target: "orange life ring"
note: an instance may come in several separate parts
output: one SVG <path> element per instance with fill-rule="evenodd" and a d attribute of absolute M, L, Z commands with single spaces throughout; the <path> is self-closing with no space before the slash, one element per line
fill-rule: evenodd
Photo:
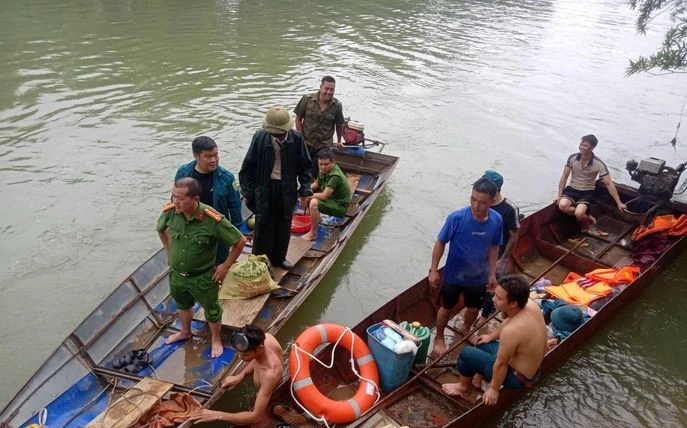
<path fill-rule="evenodd" d="M 289 368 L 292 386 L 296 396 L 311 413 L 318 417 L 324 417 L 329 423 L 346 423 L 354 421 L 375 404 L 378 394 L 379 376 L 377 366 L 367 345 L 361 338 L 351 331 L 346 332 L 346 327 L 335 324 L 320 324 L 306 329 L 296 340 L 290 351 Z M 324 343 L 335 343 L 340 338 L 339 345 L 352 352 L 362 378 L 357 391 L 353 398 L 345 401 L 338 401 L 332 400 L 322 394 L 314 384 L 310 374 L 310 366 L 311 358 L 305 352 L 312 354 L 317 347 Z"/>
<path fill-rule="evenodd" d="M 304 233 L 308 232 L 311 228 L 311 219 L 309 215 L 293 215 L 291 225 L 291 233 Z"/>

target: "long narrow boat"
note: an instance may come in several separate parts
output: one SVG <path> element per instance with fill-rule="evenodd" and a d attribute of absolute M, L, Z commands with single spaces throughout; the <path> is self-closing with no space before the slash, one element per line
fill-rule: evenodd
<path fill-rule="evenodd" d="M 160 397 L 169 391 L 188 392 L 201 403 L 213 403 L 221 393 L 220 380 L 238 368 L 239 356 L 227 345 L 221 358 L 210 359 L 202 309 L 196 304 L 193 326 L 194 338 L 166 346 L 164 339 L 180 327 L 175 306 L 169 294 L 167 256 L 161 249 L 120 284 L 61 344 L 0 413 L 0 427 L 18 427 L 38 422 L 38 412 L 47 408 L 47 425 L 53 427 L 113 426 L 103 422 L 104 417 L 112 418 L 114 414 L 102 415 L 106 407 L 128 390 L 146 388 L 147 394 Z M 348 213 L 344 218 L 322 227 L 317 241 L 305 241 L 293 233 L 287 257 L 295 266 L 290 272 L 275 268 L 275 278 L 283 289 L 247 300 L 222 300 L 224 309 L 222 333 L 225 345 L 232 329 L 253 322 L 274 335 L 318 285 L 332 265 L 384 187 L 399 158 L 358 147 L 335 151 L 335 160 L 347 176 L 354 192 Z M 152 359 L 151 365 L 134 374 L 114 369 L 112 364 L 135 349 L 145 349 Z M 126 417 L 120 415 L 116 426 L 128 426 Z M 145 406 L 139 404 L 129 412 L 135 413 Z"/>
<path fill-rule="evenodd" d="M 632 178 L 642 184 L 638 190 L 621 184 L 618 188 L 621 198 L 635 214 L 620 213 L 605 187 L 597 184 L 595 203 L 591 208 L 599 229 L 607 232 L 608 236 L 582 234 L 574 219 L 559 212 L 556 206 L 550 205 L 529 216 L 522 221 L 518 240 L 511 257 L 515 272 L 525 275 L 532 283 L 543 277 L 558 285 L 572 272 L 583 274 L 595 269 L 627 266 L 633 263 L 632 233 L 642 223 L 646 223 L 655 215 L 671 214 L 678 217 L 687 213 L 687 205 L 669 200 L 677 184 L 684 165 L 673 170 L 654 158 L 640 164 L 628 163 Z M 413 366 L 408 379 L 403 385 L 381 397 L 367 412 L 347 427 L 469 427 L 478 426 L 496 415 L 510 402 L 527 391 L 502 389 L 496 407 L 486 407 L 476 393 L 468 400 L 443 394 L 441 383 L 457 382 L 459 378 L 454 369 L 457 354 L 466 341 L 455 326 L 462 321 L 457 317 L 449 323 L 447 333 L 454 338 L 446 354 L 437 359 L 428 359 L 426 364 Z M 553 371 L 597 330 L 646 288 L 663 268 L 685 249 L 687 239 L 683 236 L 668 237 L 667 248 L 652 261 L 645 260 L 640 275 L 628 286 L 602 302 L 588 321 L 547 352 L 541 367 L 541 375 L 545 376 Z M 368 328 L 387 319 L 397 321 L 418 321 L 425 326 L 433 327 L 437 310 L 437 291 L 429 286 L 426 277 L 404 291 L 351 329 L 365 341 Z M 329 344 L 320 351 L 317 358 L 328 363 L 334 353 L 333 369 L 327 369 L 316 363 L 310 362 L 311 380 L 324 396 L 337 400 L 349 400 L 357 390 L 358 383 L 350 368 L 350 353 Z M 273 395 L 273 404 L 299 411 L 299 406 L 293 399 L 292 383 L 286 380 Z M 497 327 L 502 319 L 498 315 L 474 329 L 483 333 Z M 292 425 L 306 414 L 301 412 L 299 416 L 290 418 Z M 377 361 L 378 364 L 393 364 L 393 361 Z"/>

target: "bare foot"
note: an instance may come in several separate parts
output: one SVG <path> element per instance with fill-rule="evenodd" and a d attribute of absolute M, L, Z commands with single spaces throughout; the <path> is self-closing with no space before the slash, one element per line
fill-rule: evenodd
<path fill-rule="evenodd" d="M 317 238 L 317 234 L 316 233 L 312 233 L 312 229 L 310 232 L 308 232 L 301 236 L 302 239 L 309 241 L 315 240 Z"/>
<path fill-rule="evenodd" d="M 482 388 L 483 377 L 481 375 L 477 374 L 473 377 L 472 381 L 472 385 L 479 390 L 483 389 Z"/>
<path fill-rule="evenodd" d="M 214 341 L 213 339 L 212 344 L 211 353 L 211 357 L 214 358 L 221 356 L 223 353 L 223 346 L 220 339 L 220 341 Z"/>
<path fill-rule="evenodd" d="M 165 343 L 170 344 L 179 341 L 188 339 L 192 337 L 192 335 L 189 331 L 189 333 L 182 332 L 178 332 L 178 333 L 173 334 L 168 337 Z"/>
<path fill-rule="evenodd" d="M 591 226 L 587 231 L 589 234 L 601 237 L 605 237 L 609 235 L 609 233 L 601 230 L 599 229 L 595 226 Z"/>
<path fill-rule="evenodd" d="M 470 392 L 468 387 L 464 387 L 461 383 L 448 383 L 446 384 L 442 384 L 442 389 L 447 395 L 456 396 L 460 396 L 464 398 L 470 398 Z"/>
<path fill-rule="evenodd" d="M 443 339 L 435 338 L 433 350 L 432 349 L 431 355 L 435 357 L 438 357 L 442 355 L 446 352 L 446 347 L 445 340 Z"/>

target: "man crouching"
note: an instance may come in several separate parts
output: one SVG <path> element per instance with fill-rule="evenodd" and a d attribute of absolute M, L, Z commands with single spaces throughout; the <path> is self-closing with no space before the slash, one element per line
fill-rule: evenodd
<path fill-rule="evenodd" d="M 240 359 L 247 364 L 239 374 L 226 377 L 222 383 L 222 388 L 231 389 L 237 385 L 246 377 L 252 374 L 252 379 L 257 391 L 257 396 L 253 408 L 249 411 L 234 413 L 203 409 L 192 415 L 189 419 L 195 423 L 202 423 L 214 421 L 220 421 L 234 425 L 260 427 L 273 426 L 268 411 L 270 397 L 283 378 L 282 347 L 273 335 L 267 334 L 259 327 L 252 325 L 246 325 L 242 329 L 232 333 L 231 338 L 231 346 L 238 351 Z"/>
<path fill-rule="evenodd" d="M 442 384 L 443 391 L 449 395 L 469 396 L 472 384 L 481 384 L 482 377 L 490 381 L 489 387 L 482 397 L 485 405 L 496 405 L 501 387 L 512 389 L 520 389 L 532 386 L 539 376 L 539 369 L 546 351 L 547 336 L 544 318 L 539 307 L 534 301 L 529 299 L 529 286 L 524 277 L 517 275 L 502 277 L 495 291 L 493 301 L 496 308 L 508 316 L 492 334 L 478 336 L 474 346 L 465 346 L 460 352 L 457 363 L 457 368 L 460 375 L 460 383 Z"/>

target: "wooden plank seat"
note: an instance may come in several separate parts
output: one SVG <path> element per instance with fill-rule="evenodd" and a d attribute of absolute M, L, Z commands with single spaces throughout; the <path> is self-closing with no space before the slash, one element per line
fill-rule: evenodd
<path fill-rule="evenodd" d="M 173 384 L 149 378 L 144 378 L 133 387 L 128 390 L 118 399 L 114 401 L 99 415 L 88 424 L 87 423 L 86 428 L 97 428 L 128 427 L 133 425 L 136 421 L 161 400 L 164 395 L 171 390 Z"/>

